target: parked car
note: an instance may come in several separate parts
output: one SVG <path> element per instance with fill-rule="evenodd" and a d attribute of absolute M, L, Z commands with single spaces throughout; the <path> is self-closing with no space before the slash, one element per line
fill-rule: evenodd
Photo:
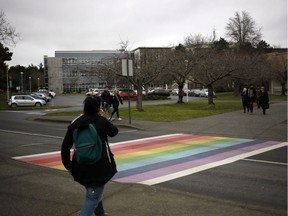
<path fill-rule="evenodd" d="M 136 98 L 138 96 L 136 92 L 133 90 L 131 89 L 127 90 L 129 89 L 119 88 L 121 89 L 117 89 L 119 90 L 119 94 L 122 100 L 127 100 L 129 97 L 129 93 L 130 95 L 130 99 Z"/>
<path fill-rule="evenodd" d="M 178 95 L 179 89 L 172 89 L 171 94 L 172 95 Z"/>
<path fill-rule="evenodd" d="M 43 89 L 39 89 L 38 92 L 40 93 L 44 93 L 52 98 L 56 96 L 56 93 L 51 90 L 47 91 L 49 90 Z"/>
<path fill-rule="evenodd" d="M 106 89 L 100 89 L 96 88 L 94 89 L 88 89 L 90 90 L 86 93 L 87 97 L 89 95 L 94 95 L 101 96 L 102 92 Z"/>
<path fill-rule="evenodd" d="M 203 97 L 208 97 L 208 89 L 203 89 L 200 91 L 200 95 L 198 96 Z M 215 92 L 213 92 L 213 97 L 215 97 Z"/>
<path fill-rule="evenodd" d="M 166 97 L 170 96 L 170 92 L 169 91 L 164 89 L 163 89 L 158 88 L 154 89 L 148 92 L 148 95 L 152 95 L 163 96 L 168 96 Z"/>
<path fill-rule="evenodd" d="M 200 95 L 201 90 L 199 89 L 191 89 L 188 94 L 188 96 L 190 96 L 199 97 Z"/>
<path fill-rule="evenodd" d="M 56 93 L 55 92 L 50 90 L 49 92 L 48 90 L 49 96 L 51 96 L 52 98 L 56 97 Z"/>
<path fill-rule="evenodd" d="M 27 95 L 14 95 L 16 96 L 12 96 L 9 101 L 8 104 L 10 107 L 27 106 L 42 106 L 46 104 L 46 101 L 45 101 L 41 99 L 37 99 L 32 97 L 33 96 Z"/>
<path fill-rule="evenodd" d="M 31 96 L 36 99 L 44 100 L 46 103 L 48 102 L 47 99 L 41 96 L 34 94 L 28 94 Z"/>
<path fill-rule="evenodd" d="M 143 87 L 142 90 L 142 95 L 146 95 L 146 91 Z M 134 90 L 137 95 L 138 95 L 138 93 L 137 89 L 135 90 Z"/>
<path fill-rule="evenodd" d="M 43 92 L 33 92 L 32 94 L 40 96 L 43 98 L 45 98 L 46 102 L 47 102 L 51 101 L 51 97 L 47 94 Z"/>

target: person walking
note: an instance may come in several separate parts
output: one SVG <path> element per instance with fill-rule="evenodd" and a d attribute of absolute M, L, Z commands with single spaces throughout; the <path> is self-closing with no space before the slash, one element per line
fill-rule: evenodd
<path fill-rule="evenodd" d="M 268 92 L 266 91 L 264 86 L 261 86 L 258 96 L 259 104 L 263 111 L 263 115 L 267 114 L 266 113 L 266 109 L 270 108 L 269 107 L 269 99 Z"/>
<path fill-rule="evenodd" d="M 118 120 L 122 120 L 119 115 L 119 105 L 120 103 L 123 104 L 122 100 L 119 94 L 119 92 L 116 88 L 113 92 L 112 102 L 113 110 L 112 114 L 111 115 L 109 120 L 111 121 L 114 120 L 113 115 L 116 113 Z"/>
<path fill-rule="evenodd" d="M 253 114 L 253 109 L 254 103 L 256 99 L 256 91 L 253 85 L 254 84 L 250 84 L 250 86 L 248 90 L 247 91 L 248 106 L 249 108 L 250 113 Z"/>
<path fill-rule="evenodd" d="M 247 89 L 245 88 L 243 88 L 243 90 L 241 94 L 242 102 L 243 109 L 244 111 L 242 112 L 246 113 L 246 108 L 248 113 L 249 111 L 248 103 L 247 94 Z"/>
<path fill-rule="evenodd" d="M 75 181 L 76 181 L 85 187 L 86 191 L 86 197 L 80 211 L 80 216 L 91 216 L 93 213 L 97 216 L 104 216 L 108 215 L 104 210 L 102 198 L 105 185 L 117 172 L 115 160 L 108 144 L 108 137 L 115 137 L 118 133 L 118 128 L 101 115 L 101 98 L 98 96 L 88 96 L 84 101 L 84 113 L 72 121 L 68 128 L 61 147 L 61 156 L 63 165 L 72 175 Z M 75 151 L 71 161 L 70 156 L 70 151 L 75 141 L 73 137 L 73 132 L 77 129 L 85 128 L 92 123 L 94 125 L 102 142 L 102 155 L 100 160 L 92 164 L 87 165 L 81 164 L 76 160 Z"/>
<path fill-rule="evenodd" d="M 102 106 L 107 117 L 109 118 L 111 115 L 111 109 L 110 111 L 111 105 L 112 97 L 109 90 L 108 86 L 106 86 L 104 91 L 101 94 L 102 102 Z"/>

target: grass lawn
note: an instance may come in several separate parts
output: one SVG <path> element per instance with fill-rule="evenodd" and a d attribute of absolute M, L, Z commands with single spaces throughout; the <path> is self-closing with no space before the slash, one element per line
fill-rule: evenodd
<path fill-rule="evenodd" d="M 137 120 L 157 121 L 170 122 L 183 120 L 188 119 L 214 115 L 237 110 L 240 110 L 242 105 L 238 102 L 219 102 L 215 105 L 210 105 L 206 102 L 193 102 L 177 104 L 178 103 L 173 102 L 169 104 L 155 105 L 151 105 L 143 106 L 144 112 L 137 111 L 135 107 L 131 107 L 131 115 L 132 119 Z M 73 111 L 69 112 L 50 113 L 47 115 L 68 116 L 78 116 L 83 111 Z M 120 106 L 119 110 L 121 118 L 128 119 L 129 117 L 129 109 L 126 107 L 124 108 Z"/>
<path fill-rule="evenodd" d="M 200 102 L 191 102 L 178 104 L 176 103 L 157 105 L 150 105 L 144 106 L 144 112 L 138 112 L 135 108 L 131 108 L 131 113 L 132 119 L 136 120 L 159 121 L 168 122 L 179 121 L 188 119 L 201 117 L 219 114 L 233 111 L 240 110 L 242 106 L 239 102 L 218 102 L 214 105 L 209 105 L 205 100 Z M 120 116 L 124 118 L 129 118 L 129 112 L 128 108 L 120 108 Z"/>
<path fill-rule="evenodd" d="M 187 103 L 182 103 L 178 104 L 174 102 L 168 104 L 154 105 L 143 105 L 144 111 L 142 112 L 137 111 L 135 107 L 131 106 L 131 118 L 135 120 L 140 120 L 170 122 L 202 117 L 220 114 L 222 113 L 236 111 L 242 109 L 241 97 L 230 92 L 228 93 L 218 93 L 217 97 L 214 101 L 216 105 L 208 105 L 207 101 L 191 101 Z M 72 111 L 68 112 L 62 112 L 50 113 L 46 115 L 61 116 L 77 116 L 83 111 Z M 7 106 L 5 94 L 0 94 L 0 110 L 12 109 Z M 119 110 L 121 118 L 128 119 L 129 117 L 129 111 L 127 107 L 121 107 L 121 104 Z M 29 107 L 13 108 L 13 110 L 34 109 L 64 108 L 62 107 L 54 107 L 44 106 L 39 108 L 37 107 Z M 277 100 L 287 100 L 286 96 L 280 96 L 270 95 L 270 101 Z"/>

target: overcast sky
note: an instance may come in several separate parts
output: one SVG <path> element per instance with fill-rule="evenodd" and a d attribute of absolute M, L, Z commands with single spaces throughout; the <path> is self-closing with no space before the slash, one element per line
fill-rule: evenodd
<path fill-rule="evenodd" d="M 166 46 L 177 45 L 183 42 L 186 36 L 200 34 L 204 36 L 211 36 L 214 28 L 218 39 L 225 36 L 225 27 L 230 17 L 234 17 L 236 11 L 247 11 L 256 23 L 257 27 L 262 27 L 263 38 L 269 45 L 283 48 L 287 48 L 287 0 L 100 0 L 0 0 L 1 10 L 5 13 L 10 23 L 21 35 L 22 40 L 14 47 L 8 47 L 13 53 L 12 61 L 8 62 L 9 66 L 18 65 L 27 66 L 31 64 L 38 66 L 43 60 L 44 54 L 54 58 L 55 51 L 82 50 L 117 50 L 121 41 L 129 41 L 129 49 L 134 49 L 138 47 Z"/>

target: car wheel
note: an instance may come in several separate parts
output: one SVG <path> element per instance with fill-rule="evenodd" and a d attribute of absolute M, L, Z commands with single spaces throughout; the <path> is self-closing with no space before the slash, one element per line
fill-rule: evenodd
<path fill-rule="evenodd" d="M 13 108 L 17 107 L 17 105 L 18 104 L 14 103 L 12 104 L 11 105 L 12 109 Z"/>
<path fill-rule="evenodd" d="M 42 104 L 38 102 L 34 105 L 37 107 L 40 107 L 41 105 Z"/>

